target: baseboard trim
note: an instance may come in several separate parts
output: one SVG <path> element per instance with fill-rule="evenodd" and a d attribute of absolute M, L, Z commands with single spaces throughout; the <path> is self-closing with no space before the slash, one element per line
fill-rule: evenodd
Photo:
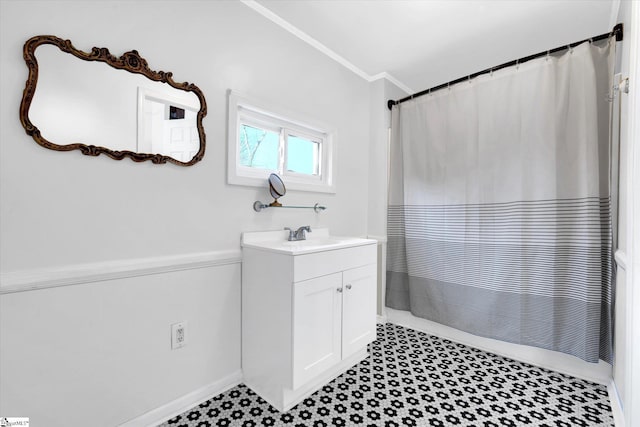
<path fill-rule="evenodd" d="M 242 371 L 239 370 L 215 382 L 210 384 L 183 396 L 160 407 L 150 411 L 140 416 L 130 420 L 120 425 L 120 427 L 151 427 L 156 426 L 221 393 L 241 383 L 243 378 Z"/>
<path fill-rule="evenodd" d="M 126 260 L 120 260 L 64 266 L 50 269 L 38 269 L 6 273 L 0 274 L 0 295 L 11 293 L 37 290 L 55 287 L 74 285 L 172 272 L 240 263 L 242 259 L 240 250 L 230 250 L 157 257 Z"/>
<path fill-rule="evenodd" d="M 612 366 L 602 360 L 597 363 L 589 363 L 573 356 L 558 352 L 524 345 L 509 343 L 493 339 L 481 337 L 424 319 L 413 316 L 410 312 L 391 309 L 386 307 L 388 322 L 418 330 L 486 351 L 526 363 L 569 375 L 603 385 L 608 386 L 612 378 Z"/>
<path fill-rule="evenodd" d="M 607 387 L 608 395 L 610 400 L 614 421 L 614 427 L 625 427 L 625 423 L 623 407 L 613 378 L 609 383 Z"/>

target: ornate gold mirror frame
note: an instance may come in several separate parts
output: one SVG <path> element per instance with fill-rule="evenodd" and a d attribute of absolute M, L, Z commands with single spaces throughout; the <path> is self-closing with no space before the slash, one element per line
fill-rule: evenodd
<path fill-rule="evenodd" d="M 156 164 L 172 163 L 182 166 L 190 166 L 202 160 L 205 152 L 205 134 L 202 121 L 207 112 L 206 102 L 203 93 L 196 85 L 187 82 L 178 83 L 173 80 L 171 72 L 155 71 L 150 69 L 145 59 L 140 56 L 136 50 L 126 52 L 119 58 L 112 55 L 107 48 L 93 47 L 90 53 L 80 51 L 73 46 L 70 40 L 66 40 L 50 35 L 33 36 L 25 43 L 23 53 L 29 72 L 20 107 L 20 120 L 27 134 L 31 136 L 40 145 L 46 148 L 58 151 L 65 151 L 80 150 L 84 155 L 95 156 L 104 154 L 113 159 L 118 160 L 128 157 L 137 162 L 150 161 Z M 116 69 L 142 75 L 153 81 L 167 84 L 176 89 L 195 93 L 200 103 L 200 108 L 197 114 L 196 125 L 200 143 L 198 152 L 187 162 L 180 161 L 164 154 L 141 153 L 127 150 L 114 150 L 100 146 L 76 143 L 60 145 L 50 141 L 43 137 L 40 130 L 31 121 L 29 117 L 29 111 L 36 89 L 39 71 L 35 53 L 37 47 L 45 44 L 54 45 L 64 52 L 86 61 L 95 61 L 105 63 Z"/>

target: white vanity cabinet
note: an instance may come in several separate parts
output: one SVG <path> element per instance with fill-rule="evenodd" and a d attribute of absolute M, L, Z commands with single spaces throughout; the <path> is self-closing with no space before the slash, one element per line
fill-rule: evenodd
<path fill-rule="evenodd" d="M 296 283 L 293 286 L 293 388 L 297 389 L 339 362 L 355 354 L 375 339 L 375 300 L 376 268 L 374 264 L 364 266 Z"/>
<path fill-rule="evenodd" d="M 278 251 L 252 244 L 249 232 L 243 236 L 242 294 L 242 367 L 245 384 L 280 411 L 288 410 L 319 388 L 367 356 L 367 345 L 376 338 L 376 269 L 377 251 L 376 242 L 368 239 L 349 239 L 345 244 L 330 246 L 321 243 L 315 247 L 311 238 L 307 244 L 284 246 L 286 250 Z"/>

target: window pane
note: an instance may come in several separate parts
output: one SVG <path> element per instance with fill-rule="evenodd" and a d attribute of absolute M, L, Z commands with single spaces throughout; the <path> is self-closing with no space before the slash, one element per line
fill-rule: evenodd
<path fill-rule="evenodd" d="M 273 131 L 258 128 L 244 124 L 240 125 L 240 165 L 249 167 L 274 170 L 278 170 L 279 148 L 279 133 Z"/>
<path fill-rule="evenodd" d="M 287 156 L 287 170 L 293 172 L 312 175 L 319 175 L 320 171 L 320 143 L 315 141 L 292 135 L 288 135 Z"/>

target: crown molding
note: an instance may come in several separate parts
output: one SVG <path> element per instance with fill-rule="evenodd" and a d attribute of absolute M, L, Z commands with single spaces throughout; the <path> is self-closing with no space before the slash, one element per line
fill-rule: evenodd
<path fill-rule="evenodd" d="M 340 64 L 368 82 L 372 82 L 381 79 L 386 79 L 408 93 L 414 93 L 415 91 L 411 89 L 399 80 L 386 72 L 382 72 L 372 76 L 364 71 L 348 60 L 317 40 L 262 5 L 255 0 L 239 0 L 245 5 L 290 33 L 319 51 Z"/>
<path fill-rule="evenodd" d="M 396 86 L 404 91 L 408 94 L 411 94 L 417 92 L 407 86 L 399 80 L 387 72 L 383 72 L 369 77 L 369 82 L 375 81 L 381 79 L 385 79 L 392 83 Z"/>

